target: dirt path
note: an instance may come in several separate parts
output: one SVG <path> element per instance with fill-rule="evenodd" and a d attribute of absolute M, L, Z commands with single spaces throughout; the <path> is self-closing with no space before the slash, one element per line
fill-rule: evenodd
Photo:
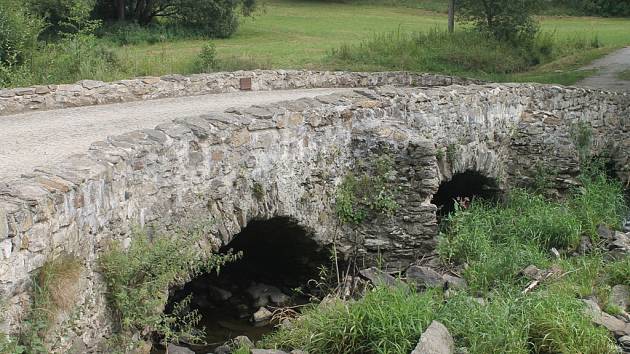
<path fill-rule="evenodd" d="M 596 74 L 581 81 L 575 85 L 578 86 L 603 89 L 613 91 L 621 91 L 630 92 L 630 81 L 623 80 L 617 76 L 625 70 L 630 70 L 630 47 L 626 47 L 594 62 L 581 69 L 588 70 L 599 70 Z"/>
<path fill-rule="evenodd" d="M 86 152 L 91 143 L 102 140 L 109 136 L 145 128 L 152 128 L 161 123 L 170 121 L 177 118 L 222 111 L 230 107 L 243 107 L 329 94 L 337 92 L 347 92 L 353 89 L 306 89 L 300 90 L 243 92 L 166 99 L 45 111 L 0 117 L 0 180 L 7 179 L 31 172 L 37 166 L 51 165 L 72 154 Z"/>

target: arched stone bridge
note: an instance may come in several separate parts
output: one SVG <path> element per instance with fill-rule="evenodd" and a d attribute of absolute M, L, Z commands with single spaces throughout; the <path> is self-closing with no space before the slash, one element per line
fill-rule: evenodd
<path fill-rule="evenodd" d="M 0 184 L 0 296 L 8 308 L 5 328 L 15 328 L 28 302 L 29 277 L 49 258 L 68 252 L 85 259 L 87 269 L 82 278 L 79 318 L 71 330 L 90 346 L 102 339 L 105 310 L 103 287 L 94 262 L 108 239 L 125 239 L 134 225 L 171 228 L 185 220 L 201 217 L 215 220 L 212 240 L 217 247 L 226 243 L 252 220 L 286 216 L 308 230 L 319 244 L 328 245 L 339 235 L 340 250 L 358 240 L 361 252 L 368 257 L 382 255 L 391 266 L 403 266 L 433 251 L 437 232 L 436 206 L 430 203 L 440 184 L 460 172 L 475 171 L 495 181 L 500 189 L 530 183 L 541 167 L 554 171 L 556 188 L 563 190 L 575 185 L 579 169 L 576 131 L 586 126 L 592 135 L 592 152 L 610 156 L 612 170 L 627 182 L 630 145 L 630 99 L 628 95 L 573 88 L 528 84 L 478 84 L 423 87 L 397 87 L 389 80 L 386 86 L 269 105 L 229 110 L 225 113 L 195 116 L 113 137 L 93 144 L 88 152 L 70 157 L 64 162 Z M 400 207 L 394 216 L 379 216 L 353 230 L 338 223 L 335 211 L 335 189 L 347 173 L 371 168 L 358 162 L 373 160 L 385 153 L 394 159 L 394 173 L 387 179 Z M 73 335 L 61 335 L 59 347 L 68 347 Z"/>

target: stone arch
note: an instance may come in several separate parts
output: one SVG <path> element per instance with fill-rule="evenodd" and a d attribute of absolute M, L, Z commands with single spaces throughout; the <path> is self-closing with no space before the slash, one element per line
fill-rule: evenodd
<path fill-rule="evenodd" d="M 465 206 L 474 199 L 479 198 L 489 200 L 497 198 L 500 193 L 499 185 L 495 179 L 486 176 L 478 171 L 472 170 L 468 170 L 463 172 L 457 173 L 448 180 L 442 182 L 439 186 L 437 191 L 432 198 L 431 203 L 437 206 L 437 214 L 439 218 L 448 214 L 454 211 L 456 203 L 460 202 Z"/>
<path fill-rule="evenodd" d="M 240 335 L 245 335 L 254 340 L 259 339 L 273 328 L 273 323 L 268 320 L 258 321 L 255 314 L 263 307 L 271 309 L 284 305 L 305 303 L 309 300 L 305 295 L 314 291 L 312 279 L 317 280 L 320 266 L 329 266 L 329 250 L 315 239 L 313 231 L 299 224 L 296 219 L 289 217 L 273 217 L 266 219 L 253 219 L 218 252 L 223 253 L 230 251 L 242 253 L 241 259 L 223 266 L 219 273 L 207 273 L 199 276 L 177 289 L 171 289 L 169 300 L 165 311 L 171 311 L 174 304 L 190 295 L 190 309 L 198 310 L 203 319 L 200 325 L 206 328 L 208 346 L 190 346 L 194 351 L 202 353 L 211 352 L 218 346 Z"/>

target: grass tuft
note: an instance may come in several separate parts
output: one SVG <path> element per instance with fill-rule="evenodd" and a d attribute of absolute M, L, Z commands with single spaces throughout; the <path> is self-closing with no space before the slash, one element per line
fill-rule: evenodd
<path fill-rule="evenodd" d="M 83 265 L 80 260 L 72 256 L 66 255 L 45 262 L 34 279 L 31 309 L 24 322 L 25 326 L 20 337 L 20 343 L 31 353 L 48 353 L 46 337 L 60 314 L 69 312 L 74 308 L 79 290 L 79 278 L 83 269 Z"/>

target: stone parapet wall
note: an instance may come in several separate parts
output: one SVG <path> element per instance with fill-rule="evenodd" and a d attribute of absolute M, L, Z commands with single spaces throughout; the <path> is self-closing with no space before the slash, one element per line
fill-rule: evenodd
<path fill-rule="evenodd" d="M 449 76 L 400 72 L 381 72 L 371 73 L 281 70 L 258 70 L 190 75 L 192 76 L 172 75 L 157 77 L 145 77 L 108 83 L 94 80 L 84 80 L 74 84 L 52 85 L 43 85 L 24 88 L 6 89 L 0 90 L 0 115 L 15 114 L 35 110 L 44 110 L 93 105 L 137 101 L 164 98 L 235 92 L 241 89 L 240 78 L 251 78 L 251 91 L 266 90 L 361 87 L 389 85 L 430 87 L 457 84 L 479 83 L 479 81 Z"/>
<path fill-rule="evenodd" d="M 630 99 L 628 95 L 542 85 L 471 85 L 427 88 L 386 87 L 288 102 L 183 119 L 94 143 L 88 152 L 68 158 L 64 163 L 36 170 L 28 176 L 0 183 L 0 298 L 8 305 L 3 330 L 15 331 L 28 305 L 30 279 L 46 260 L 68 252 L 83 259 L 86 267 L 82 279 L 82 292 L 76 316 L 59 319 L 58 331 L 53 333 L 56 352 L 65 352 L 78 341 L 94 349 L 110 329 L 103 286 L 96 260 L 110 239 L 126 240 L 135 225 L 170 229 L 192 218 L 214 219 L 214 228 L 209 240 L 215 248 L 228 243 L 250 220 L 286 216 L 305 228 L 321 246 L 339 239 L 339 251 L 356 246 L 365 258 L 381 256 L 392 266 L 401 267 L 433 251 L 437 232 L 436 206 L 430 203 L 440 184 L 456 173 L 473 170 L 496 180 L 502 189 L 524 184 L 534 178 L 539 165 L 556 171 L 556 187 L 562 190 L 576 183 L 579 166 L 572 130 L 581 121 L 592 131 L 594 153 L 607 152 L 613 160 L 616 174 L 628 179 L 630 140 Z M 354 229 L 339 224 L 335 211 L 335 190 L 346 174 L 359 169 L 358 160 L 374 158 L 385 152 L 394 159 L 395 174 L 388 183 L 397 190 L 399 209 L 393 216 L 380 215 Z M 450 147 L 453 158 L 439 157 Z"/>

